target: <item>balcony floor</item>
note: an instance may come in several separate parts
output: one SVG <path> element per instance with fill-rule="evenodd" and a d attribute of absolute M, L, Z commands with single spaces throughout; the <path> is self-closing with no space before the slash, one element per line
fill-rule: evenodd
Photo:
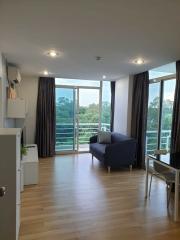
<path fill-rule="evenodd" d="M 67 152 L 72 151 L 74 151 L 73 146 L 74 145 L 69 145 L 67 146 L 63 147 L 65 146 L 59 147 L 61 146 L 56 147 L 56 152 L 62 152 L 69 151 Z M 80 144 L 79 146 L 79 150 L 78 151 L 80 152 L 85 151 L 89 151 L 89 144 Z"/>

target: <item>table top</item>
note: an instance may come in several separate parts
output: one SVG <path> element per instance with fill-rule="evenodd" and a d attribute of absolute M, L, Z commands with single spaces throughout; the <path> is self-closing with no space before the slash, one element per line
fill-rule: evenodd
<path fill-rule="evenodd" d="M 170 154 L 170 153 L 163 155 L 164 154 L 152 155 L 147 155 L 152 159 L 153 159 L 157 161 L 159 161 L 173 168 L 180 170 L 180 152 L 176 153 L 174 153 Z"/>

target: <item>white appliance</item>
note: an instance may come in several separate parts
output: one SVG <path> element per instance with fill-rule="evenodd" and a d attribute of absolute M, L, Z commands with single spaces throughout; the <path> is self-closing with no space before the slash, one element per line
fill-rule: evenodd
<path fill-rule="evenodd" d="M 21 82 L 21 75 L 19 69 L 15 66 L 13 66 L 9 65 L 8 68 L 8 72 L 7 70 L 8 74 L 8 78 L 9 82 L 17 84 Z"/>

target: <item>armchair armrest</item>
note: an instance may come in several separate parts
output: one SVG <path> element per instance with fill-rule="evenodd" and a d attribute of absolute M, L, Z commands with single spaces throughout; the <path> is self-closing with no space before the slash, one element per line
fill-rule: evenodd
<path fill-rule="evenodd" d="M 96 143 L 97 141 L 97 135 L 90 137 L 89 141 L 90 145 L 92 143 Z"/>

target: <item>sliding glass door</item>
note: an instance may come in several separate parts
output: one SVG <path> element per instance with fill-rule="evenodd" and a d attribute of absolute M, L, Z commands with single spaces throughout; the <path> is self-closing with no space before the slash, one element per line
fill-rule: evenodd
<path fill-rule="evenodd" d="M 168 80 L 161 80 L 158 82 L 151 82 L 149 86 L 149 96 L 148 111 L 147 124 L 146 145 L 146 149 L 147 153 L 152 154 L 153 154 L 154 150 L 159 149 L 165 149 L 169 150 L 170 146 L 170 142 L 172 122 L 172 116 L 174 97 L 176 80 L 175 79 L 172 79 Z"/>
<path fill-rule="evenodd" d="M 56 152 L 73 151 L 77 150 L 75 134 L 76 136 L 76 127 L 75 114 L 76 110 L 75 93 L 75 88 L 56 88 Z"/>
<path fill-rule="evenodd" d="M 98 133 L 97 132 L 100 126 L 100 111 L 99 107 L 100 93 L 99 89 L 91 88 L 79 88 L 78 91 L 78 111 L 79 109 L 77 121 L 78 121 L 78 147 L 79 151 L 88 151 L 89 149 L 89 138 L 94 135 Z"/>
<path fill-rule="evenodd" d="M 83 151 L 89 151 L 89 138 L 97 133 L 97 132 L 100 127 L 100 89 L 95 87 L 94 88 L 76 87 L 56 87 L 56 152 L 62 153 L 66 152 Z"/>
<path fill-rule="evenodd" d="M 170 146 L 171 131 L 172 123 L 172 117 L 173 109 L 174 97 L 176 81 L 175 79 L 172 80 L 164 81 L 163 87 L 162 106 L 161 114 L 160 137 L 160 149 L 165 149 L 169 150 Z"/>
<path fill-rule="evenodd" d="M 148 109 L 147 124 L 146 143 L 146 148 L 148 153 L 153 153 L 155 149 L 158 149 L 158 140 L 159 126 L 159 122 L 160 104 L 160 82 L 158 82 L 149 85 L 149 96 Z"/>

